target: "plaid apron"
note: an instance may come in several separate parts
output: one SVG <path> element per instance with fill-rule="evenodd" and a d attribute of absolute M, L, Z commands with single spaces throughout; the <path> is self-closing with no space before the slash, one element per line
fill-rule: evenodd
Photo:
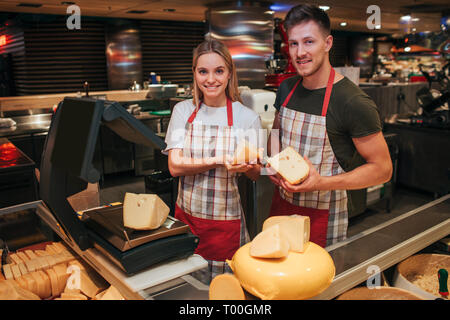
<path fill-rule="evenodd" d="M 249 241 L 249 237 L 241 204 L 238 187 L 236 173 L 230 173 L 224 166 L 204 172 L 190 176 L 181 176 L 179 180 L 177 203 L 175 213 L 175 217 L 189 225 L 193 233 L 199 236 L 199 244 L 195 252 L 208 260 L 209 268 L 208 274 L 202 280 L 208 282 L 218 274 L 231 271 L 224 260 L 231 259 L 237 249 L 242 245 Z M 213 125 L 205 125 L 193 122 L 199 109 L 194 110 L 186 125 L 186 134 L 182 156 L 193 159 L 202 159 L 206 157 L 225 157 L 233 153 L 236 146 L 236 138 L 233 134 L 233 116 L 231 100 L 227 99 L 227 110 L 228 126 L 224 127 Z"/>
<path fill-rule="evenodd" d="M 286 107 L 291 97 L 301 80 L 297 82 L 285 100 L 280 109 L 281 151 L 289 145 L 302 155 L 307 156 L 321 176 L 334 176 L 344 172 L 337 160 L 331 146 L 326 129 L 326 116 L 334 79 L 335 72 L 332 67 L 327 86 L 321 115 L 314 115 L 292 110 Z M 347 194 L 345 190 L 319 191 L 300 193 L 291 193 L 279 187 L 279 192 L 275 191 L 271 208 L 270 215 L 286 215 L 297 214 L 309 216 L 311 220 L 311 241 L 324 247 L 345 239 L 347 230 L 348 219 L 347 204 Z"/>

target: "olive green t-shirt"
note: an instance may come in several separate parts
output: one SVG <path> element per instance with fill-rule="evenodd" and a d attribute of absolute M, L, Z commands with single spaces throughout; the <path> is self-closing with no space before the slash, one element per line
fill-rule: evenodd
<path fill-rule="evenodd" d="M 376 105 L 372 99 L 350 80 L 345 77 L 333 85 L 332 91 L 326 117 L 326 127 L 330 143 L 337 160 L 344 171 L 349 171 L 359 166 L 364 163 L 364 159 L 359 155 L 353 143 L 352 138 L 363 137 L 378 132 L 382 130 L 381 123 Z M 306 113 L 317 115 L 321 115 L 324 97 L 326 88 L 312 90 L 306 89 L 300 82 L 288 103 L 287 108 Z M 278 111 L 291 90 L 300 77 L 294 76 L 283 81 L 277 92 L 274 106 Z"/>

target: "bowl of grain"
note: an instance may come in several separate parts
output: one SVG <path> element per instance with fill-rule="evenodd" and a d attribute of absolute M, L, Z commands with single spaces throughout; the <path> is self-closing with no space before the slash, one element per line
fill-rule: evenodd
<path fill-rule="evenodd" d="M 413 292 L 425 299 L 432 300 L 445 297 L 440 295 L 439 290 L 438 270 L 445 269 L 450 272 L 450 255 L 432 254 L 417 254 L 408 258 L 397 265 L 393 279 L 394 286 L 400 288 Z M 450 281 L 447 279 L 447 286 L 450 287 Z"/>

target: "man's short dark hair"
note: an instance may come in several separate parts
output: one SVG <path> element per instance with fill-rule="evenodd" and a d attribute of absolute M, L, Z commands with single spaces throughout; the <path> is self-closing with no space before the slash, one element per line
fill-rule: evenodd
<path fill-rule="evenodd" d="M 294 7 L 290 9 L 285 18 L 284 26 L 287 31 L 299 24 L 306 22 L 313 21 L 317 23 L 326 36 L 331 33 L 330 20 L 326 12 L 318 7 L 314 5 L 306 4 L 302 4 Z"/>

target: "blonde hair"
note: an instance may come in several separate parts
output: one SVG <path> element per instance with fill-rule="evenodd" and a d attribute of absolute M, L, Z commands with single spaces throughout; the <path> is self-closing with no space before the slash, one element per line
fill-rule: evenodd
<path fill-rule="evenodd" d="M 239 92 L 238 87 L 238 81 L 237 77 L 236 68 L 228 49 L 221 41 L 214 39 L 210 38 L 199 44 L 194 50 L 193 55 L 192 71 L 194 75 L 193 92 L 193 101 L 194 105 L 198 108 L 201 100 L 203 100 L 203 94 L 199 88 L 195 79 L 195 71 L 199 57 L 204 54 L 211 53 L 215 53 L 219 55 L 223 58 L 228 69 L 230 73 L 230 78 L 225 91 L 226 95 L 232 102 L 237 101 L 242 102 Z"/>

